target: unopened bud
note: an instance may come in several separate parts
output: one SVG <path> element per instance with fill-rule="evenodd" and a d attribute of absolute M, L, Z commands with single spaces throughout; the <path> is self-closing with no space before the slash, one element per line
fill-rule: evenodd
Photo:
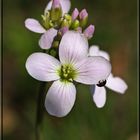
<path fill-rule="evenodd" d="M 88 39 L 92 38 L 95 28 L 94 25 L 91 25 L 89 26 L 85 29 L 83 33 L 84 33 L 84 34 Z"/>
<path fill-rule="evenodd" d="M 80 12 L 79 16 L 80 20 L 82 20 L 88 17 L 88 13 L 87 13 L 86 9 L 84 9 Z"/>
<path fill-rule="evenodd" d="M 72 22 L 72 19 L 70 15 L 66 14 L 65 13 L 64 18 L 62 22 L 61 27 L 70 27 Z"/>
<path fill-rule="evenodd" d="M 88 14 L 86 10 L 87 9 L 83 9 L 80 13 L 79 15 L 80 21 L 80 25 L 81 27 L 85 27 L 87 23 L 88 19 Z"/>
<path fill-rule="evenodd" d="M 59 31 L 62 37 L 69 29 L 67 28 L 69 27 L 62 27 Z"/>
<path fill-rule="evenodd" d="M 61 25 L 61 27 L 69 27 L 69 22 L 65 19 L 64 19 Z"/>
<path fill-rule="evenodd" d="M 71 22 L 72 21 L 72 17 L 68 14 L 65 14 L 64 17 L 67 21 Z"/>
<path fill-rule="evenodd" d="M 54 25 L 51 19 L 49 22 L 49 26 L 51 29 Z"/>
<path fill-rule="evenodd" d="M 60 3 L 60 1 L 58 0 L 53 0 L 51 11 L 51 20 L 54 21 L 58 21 L 62 16 L 62 9 Z"/>
<path fill-rule="evenodd" d="M 77 16 L 78 18 L 79 12 L 77 8 L 75 8 L 72 14 L 72 19 L 73 21 L 76 20 Z"/>
<path fill-rule="evenodd" d="M 60 2 L 59 0 L 53 0 L 52 4 L 52 8 L 55 9 L 56 8 L 60 8 L 61 7 Z"/>
<path fill-rule="evenodd" d="M 48 11 L 44 14 L 46 15 L 41 15 L 42 19 L 44 20 L 42 21 L 45 28 L 48 29 L 49 29 L 50 25 L 49 27 L 50 16 L 50 12 Z"/>
<path fill-rule="evenodd" d="M 75 19 L 77 20 L 73 21 L 71 28 L 74 29 L 78 28 L 80 24 L 79 20 Z"/>

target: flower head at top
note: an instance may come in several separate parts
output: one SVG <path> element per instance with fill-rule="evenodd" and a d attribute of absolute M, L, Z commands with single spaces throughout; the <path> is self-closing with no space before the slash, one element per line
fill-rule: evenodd
<path fill-rule="evenodd" d="M 42 15 L 42 20 L 41 24 L 38 20 L 31 18 L 27 18 L 25 21 L 25 27 L 29 29 L 31 31 L 37 33 L 43 34 L 40 39 L 39 42 L 39 46 L 43 49 L 50 49 L 52 46 L 53 41 L 56 36 L 58 31 L 58 27 L 62 16 L 67 13 L 70 9 L 71 4 L 70 1 L 71 0 L 51 0 L 46 7 L 44 13 L 44 15 Z"/>
<path fill-rule="evenodd" d="M 102 81 L 96 85 L 92 85 L 91 88 L 92 93 L 93 97 L 93 100 L 98 108 L 102 108 L 104 105 L 106 101 L 106 90 L 104 86 L 105 86 L 110 89 L 118 93 L 123 94 L 124 94 L 128 87 L 124 80 L 119 77 L 114 77 L 112 73 L 111 73 L 107 79 L 105 80 L 107 81 Z M 90 47 L 89 52 L 89 56 L 101 56 L 108 60 L 109 62 L 110 60 L 110 58 L 107 52 L 101 50 L 100 51 L 98 46 L 93 45 L 93 46 Z"/>
<path fill-rule="evenodd" d="M 41 14 L 42 20 L 42 22 L 40 22 L 35 19 L 31 18 L 27 18 L 25 21 L 25 27 L 34 32 L 37 33 L 43 34 L 40 39 L 39 41 L 39 45 L 41 48 L 42 49 L 49 49 L 53 47 L 57 48 L 58 47 L 62 37 L 68 30 L 72 30 L 77 31 L 82 34 L 88 39 L 91 39 L 94 33 L 95 28 L 92 24 L 87 26 L 88 22 L 88 12 L 84 9 L 79 12 L 77 8 L 74 9 L 72 13 L 73 14 L 68 14 L 69 11 L 71 6 L 70 0 L 51 0 L 46 7 L 42 16 Z"/>
<path fill-rule="evenodd" d="M 54 116 L 61 117 L 65 116 L 69 113 L 73 106 L 76 98 L 76 88 L 73 82 L 74 81 L 85 84 L 90 85 L 97 84 L 101 80 L 107 79 L 111 71 L 111 66 L 109 62 L 109 61 L 102 57 L 98 56 L 92 57 L 88 57 L 88 42 L 84 35 L 74 31 L 68 31 L 63 36 L 59 46 L 59 60 L 47 54 L 43 53 L 34 53 L 28 57 L 27 61 L 26 62 L 26 68 L 29 74 L 34 78 L 40 81 L 54 81 L 48 91 L 45 101 L 45 107 L 49 114 L 53 115 Z"/>

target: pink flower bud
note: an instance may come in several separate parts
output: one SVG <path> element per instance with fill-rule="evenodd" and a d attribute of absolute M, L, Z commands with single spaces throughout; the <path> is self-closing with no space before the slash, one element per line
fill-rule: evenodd
<path fill-rule="evenodd" d="M 94 25 L 91 25 L 89 26 L 85 29 L 83 33 L 84 33 L 84 34 L 88 39 L 92 38 L 95 28 Z"/>
<path fill-rule="evenodd" d="M 58 0 L 53 0 L 52 4 L 52 8 L 55 9 L 56 8 L 60 8 L 60 1 Z"/>
<path fill-rule="evenodd" d="M 62 36 L 69 30 L 68 27 L 64 26 L 66 27 L 63 27 L 59 30 Z"/>
<path fill-rule="evenodd" d="M 72 14 L 72 19 L 73 21 L 78 17 L 79 13 L 78 9 L 76 8 L 75 8 Z"/>
<path fill-rule="evenodd" d="M 84 9 L 80 12 L 79 16 L 81 21 L 82 20 L 83 20 L 88 17 L 88 13 L 87 13 L 86 9 Z"/>

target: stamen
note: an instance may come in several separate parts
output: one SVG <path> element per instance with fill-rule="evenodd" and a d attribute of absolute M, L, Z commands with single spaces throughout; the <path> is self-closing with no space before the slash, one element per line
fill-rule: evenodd
<path fill-rule="evenodd" d="M 76 75 L 76 71 L 74 69 L 71 65 L 62 65 L 59 71 L 59 75 L 61 78 L 61 80 L 69 81 L 72 82 Z"/>

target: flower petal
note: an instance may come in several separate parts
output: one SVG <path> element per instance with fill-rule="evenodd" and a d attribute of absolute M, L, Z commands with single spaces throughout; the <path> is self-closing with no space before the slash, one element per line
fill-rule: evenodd
<path fill-rule="evenodd" d="M 110 89 L 119 93 L 124 94 L 128 87 L 124 80 L 118 77 L 113 77 L 113 76 L 111 73 L 107 80 L 106 86 Z"/>
<path fill-rule="evenodd" d="M 84 36 L 77 32 L 73 31 L 67 31 L 62 38 L 61 43 L 60 41 L 59 52 L 60 61 L 63 63 L 75 63 L 86 57 L 87 57 L 88 53 L 88 42 L 86 38 Z"/>
<path fill-rule="evenodd" d="M 68 13 L 70 9 L 71 5 L 70 0 L 60 0 L 60 3 L 62 8 L 63 14 Z M 45 14 L 46 12 L 46 11 L 50 10 L 52 6 L 52 0 L 48 3 L 48 4 L 45 9 Z"/>
<path fill-rule="evenodd" d="M 89 52 L 89 56 L 101 56 L 107 59 L 108 60 L 110 60 L 110 57 L 108 53 L 104 51 L 101 51 L 98 46 L 94 45 L 90 47 Z"/>
<path fill-rule="evenodd" d="M 99 54 L 99 47 L 95 45 L 92 45 L 89 49 L 89 56 L 98 56 Z"/>
<path fill-rule="evenodd" d="M 26 62 L 26 68 L 29 74 L 34 78 L 40 81 L 51 81 L 59 79 L 59 75 L 57 74 L 57 70 L 60 66 L 60 62 L 58 60 L 51 56 L 47 54 L 43 53 L 33 53 L 33 54 L 29 56 Z"/>
<path fill-rule="evenodd" d="M 58 80 L 59 81 L 55 81 L 52 85 L 48 91 L 47 95 L 46 96 L 45 103 L 45 107 L 49 114 L 55 116 L 59 117 L 63 117 L 67 115 L 71 110 L 74 104 L 76 97 L 76 89 L 73 83 L 67 82 L 62 82 Z"/>
<path fill-rule="evenodd" d="M 75 66 L 78 73 L 77 78 L 76 76 L 75 81 L 86 84 L 99 84 L 97 83 L 101 80 L 105 80 L 109 75 L 111 71 L 111 63 L 110 65 L 109 61 L 102 57 L 96 56 L 92 57 L 89 57 L 83 61 L 78 63 Z"/>
<path fill-rule="evenodd" d="M 53 40 L 54 40 L 54 38 L 57 34 L 57 30 L 56 30 L 52 28 L 50 29 L 44 33 L 41 37 L 39 41 L 39 46 L 43 49 L 47 49 L 51 48 Z"/>
<path fill-rule="evenodd" d="M 102 108 L 105 104 L 106 100 L 106 89 L 104 87 L 100 87 L 93 85 L 91 87 L 92 92 L 93 100 L 98 108 Z"/>
<path fill-rule="evenodd" d="M 60 0 L 60 3 L 62 7 L 63 14 L 68 13 L 70 9 L 71 5 L 71 4 L 70 0 Z"/>
<path fill-rule="evenodd" d="M 46 31 L 38 21 L 34 19 L 30 18 L 29 18 L 25 20 L 25 27 L 34 32 L 39 33 L 45 33 Z"/>

